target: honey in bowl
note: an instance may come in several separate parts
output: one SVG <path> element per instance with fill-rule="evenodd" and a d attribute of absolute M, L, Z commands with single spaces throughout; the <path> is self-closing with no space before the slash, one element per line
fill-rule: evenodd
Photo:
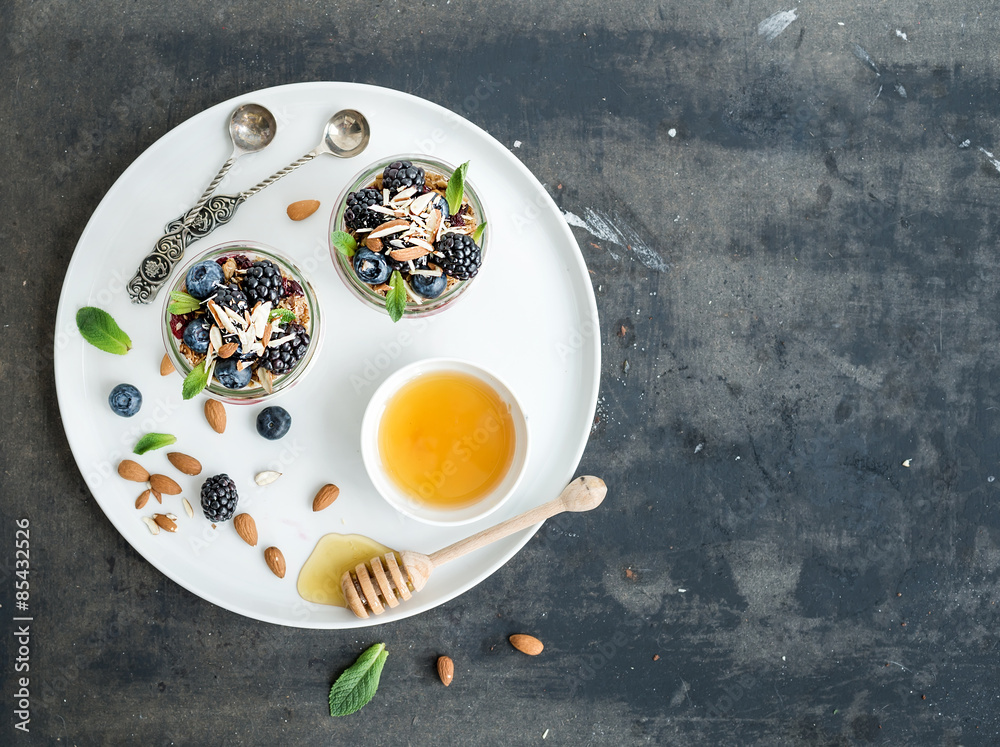
<path fill-rule="evenodd" d="M 515 425 L 509 406 L 492 387 L 477 377 L 457 371 L 434 371 L 420 376 L 404 384 L 388 401 L 378 427 L 378 452 L 386 474 L 395 486 L 416 503 L 429 508 L 448 510 L 463 508 L 474 504 L 486 497 L 502 483 L 513 462 L 516 444 Z"/>

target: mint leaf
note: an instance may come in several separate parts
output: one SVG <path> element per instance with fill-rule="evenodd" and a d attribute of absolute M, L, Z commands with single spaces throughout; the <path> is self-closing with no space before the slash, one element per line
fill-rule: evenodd
<path fill-rule="evenodd" d="M 124 355 L 131 349 L 132 345 L 131 339 L 117 324 L 110 314 L 96 307 L 83 307 L 77 312 L 76 321 L 80 333 L 87 342 L 104 351 L 119 355 Z"/>
<path fill-rule="evenodd" d="M 388 653 L 383 642 L 372 646 L 363 653 L 354 664 L 342 673 L 332 685 L 329 696 L 330 715 L 334 717 L 350 715 L 365 706 L 374 696 L 378 687 L 381 673 Z"/>
<path fill-rule="evenodd" d="M 336 231 L 331 234 L 331 241 L 334 247 L 342 254 L 349 258 L 353 256 L 357 249 L 357 243 L 355 239 L 351 234 L 341 231 Z"/>
<path fill-rule="evenodd" d="M 189 400 L 204 390 L 208 383 L 208 375 L 205 366 L 205 362 L 203 359 L 185 378 L 182 388 L 182 395 L 184 400 Z"/>
<path fill-rule="evenodd" d="M 479 224 L 472 235 L 472 239 L 476 244 L 481 245 L 481 239 L 485 230 L 487 224 L 485 221 Z"/>
<path fill-rule="evenodd" d="M 176 443 L 176 437 L 170 434 L 154 433 L 148 433 L 140 438 L 133 450 L 134 454 L 141 455 L 152 450 Z"/>
<path fill-rule="evenodd" d="M 186 292 L 180 291 L 171 291 L 170 295 L 172 300 L 167 309 L 170 314 L 179 315 L 187 314 L 200 308 L 200 301 Z"/>
<path fill-rule="evenodd" d="M 279 318 L 281 324 L 287 324 L 295 321 L 297 317 L 292 311 L 282 308 L 277 308 L 271 310 L 268 321 L 272 321 Z"/>
<path fill-rule="evenodd" d="M 446 190 L 445 197 L 448 203 L 450 215 L 456 215 L 462 204 L 464 192 L 464 183 L 469 164 L 467 161 L 455 169 L 449 180 Z"/>
<path fill-rule="evenodd" d="M 406 295 L 405 282 L 402 276 L 398 270 L 394 270 L 390 280 L 390 289 L 387 293 L 386 298 L 386 308 L 393 322 L 397 322 L 402 318 L 406 303 Z"/>

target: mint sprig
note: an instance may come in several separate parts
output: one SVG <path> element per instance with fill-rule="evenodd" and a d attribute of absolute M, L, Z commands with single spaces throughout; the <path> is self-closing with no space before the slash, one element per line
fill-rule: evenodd
<path fill-rule="evenodd" d="M 184 400 L 189 400 L 205 389 L 208 383 L 208 373 L 207 373 L 204 359 L 185 377 L 182 387 L 182 395 Z"/>
<path fill-rule="evenodd" d="M 357 249 L 357 243 L 355 239 L 351 234 L 341 231 L 336 231 L 331 234 L 331 241 L 336 250 L 348 258 L 353 257 Z"/>
<path fill-rule="evenodd" d="M 156 433 L 148 433 L 141 437 L 134 447 L 133 452 L 138 455 L 142 455 L 152 450 L 176 443 L 176 437 L 170 434 Z"/>
<path fill-rule="evenodd" d="M 353 665 L 343 672 L 332 685 L 329 696 L 330 715 L 334 717 L 350 715 L 365 706 L 374 696 L 378 688 L 381 673 L 388 654 L 383 643 L 378 643 L 365 650 Z"/>
<path fill-rule="evenodd" d="M 472 235 L 472 239 L 477 245 L 481 245 L 481 239 L 485 230 L 487 223 L 484 221 L 478 225 Z"/>
<path fill-rule="evenodd" d="M 297 317 L 292 311 L 282 308 L 276 308 L 271 311 L 269 315 L 268 321 L 272 321 L 279 318 L 281 324 L 287 324 L 295 321 Z"/>
<path fill-rule="evenodd" d="M 462 204 L 464 193 L 464 187 L 465 177 L 470 163 L 467 161 L 455 169 L 448 182 L 445 194 L 449 209 L 450 215 L 456 215 Z"/>
<path fill-rule="evenodd" d="M 398 322 L 402 317 L 405 309 L 407 296 L 405 286 L 405 281 L 398 270 L 394 270 L 389 282 L 390 288 L 386 296 L 386 308 L 393 322 Z"/>
<path fill-rule="evenodd" d="M 110 314 L 99 308 L 90 306 L 81 308 L 77 313 L 76 322 L 80 333 L 87 342 L 103 351 L 119 355 L 124 355 L 131 349 L 132 345 L 131 339 L 117 324 Z"/>
<path fill-rule="evenodd" d="M 176 315 L 183 315 L 194 311 L 200 308 L 200 301 L 188 293 L 181 291 L 170 291 L 171 302 L 168 306 L 168 313 Z"/>

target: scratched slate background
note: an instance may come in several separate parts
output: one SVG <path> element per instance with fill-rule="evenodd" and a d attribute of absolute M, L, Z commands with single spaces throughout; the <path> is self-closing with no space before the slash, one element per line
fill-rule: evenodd
<path fill-rule="evenodd" d="M 0 0 L 0 156 L 0 300 L 4 345 L 0 346 L 0 541 L 9 567 L 16 516 L 32 516 L 37 609 L 33 641 L 33 718 L 29 736 L 4 727 L 4 744 L 534 744 L 986 745 L 1000 742 L 1000 697 L 996 691 L 1000 444 L 997 261 L 1000 128 L 997 93 L 1000 3 L 854 3 L 680 2 L 399 2 L 164 3 L 85 0 Z M 612 494 L 601 514 L 551 523 L 503 570 L 458 600 L 404 623 L 354 634 L 293 630 L 250 621 L 209 605 L 167 580 L 130 549 L 92 501 L 70 455 L 55 402 L 51 358 L 54 312 L 67 262 L 92 210 L 123 170 L 159 136 L 211 104 L 260 87 L 327 78 L 404 89 L 460 112 L 511 147 L 565 210 L 592 272 L 602 321 L 604 364 L 598 417 L 580 471 L 605 476 Z M 331 721 L 324 700 L 332 677 L 376 639 L 394 651 L 375 702 L 350 719 Z M 537 660 L 515 654 L 504 638 L 532 631 L 548 645 Z M 13 647 L 2 635 L 4 718 L 11 719 Z M 441 651 L 457 661 L 456 683 L 444 691 L 431 666 Z M 4 611 L 12 608 L 9 568 L 0 591 Z M 468 92 L 486 81 L 491 95 L 469 103 Z"/>

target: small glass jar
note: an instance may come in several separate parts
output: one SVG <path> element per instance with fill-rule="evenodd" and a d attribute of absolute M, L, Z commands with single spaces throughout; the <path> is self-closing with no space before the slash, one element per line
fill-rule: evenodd
<path fill-rule="evenodd" d="M 303 325 L 310 337 L 310 342 L 304 355 L 288 373 L 274 376 L 271 393 L 267 391 L 254 380 L 243 389 L 226 388 L 213 375 L 203 393 L 226 404 L 256 404 L 274 397 L 287 390 L 304 377 L 319 350 L 322 340 L 322 327 L 320 309 L 314 289 L 296 265 L 272 247 L 252 241 L 234 241 L 215 246 L 194 258 L 180 270 L 174 283 L 168 287 L 170 291 L 184 291 L 187 273 L 194 265 L 207 260 L 216 260 L 243 255 L 251 261 L 268 260 L 274 263 L 281 271 L 283 278 L 295 282 L 301 287 L 308 313 L 308 322 Z M 172 300 L 168 291 L 165 295 L 162 320 L 163 341 L 170 359 L 182 378 L 186 377 L 195 366 L 181 350 L 182 338 L 175 335 L 171 323 L 173 315 L 167 310 Z"/>
<path fill-rule="evenodd" d="M 423 168 L 428 183 L 442 177 L 448 181 L 456 168 L 446 162 L 431 157 L 415 155 L 397 155 L 383 158 L 367 167 L 355 177 L 340 195 L 332 215 L 328 236 L 333 263 L 339 276 L 354 295 L 368 306 L 387 313 L 385 296 L 360 279 L 355 272 L 352 259 L 339 252 L 334 246 L 330 238 L 335 231 L 348 231 L 344 219 L 347 195 L 364 188 L 374 188 L 376 179 L 388 164 L 398 161 L 409 161 L 415 166 Z M 476 276 L 467 280 L 454 282 L 438 298 L 422 299 L 418 304 L 408 292 L 403 318 L 418 318 L 432 315 L 444 310 L 465 294 L 469 287 L 483 271 L 487 259 L 490 230 L 488 226 L 477 243 L 481 251 L 482 263 Z M 471 218 L 477 226 L 487 222 L 485 210 L 470 180 L 465 178 L 463 204 L 467 204 L 471 212 Z M 469 170 L 474 172 L 476 164 L 472 159 Z"/>

